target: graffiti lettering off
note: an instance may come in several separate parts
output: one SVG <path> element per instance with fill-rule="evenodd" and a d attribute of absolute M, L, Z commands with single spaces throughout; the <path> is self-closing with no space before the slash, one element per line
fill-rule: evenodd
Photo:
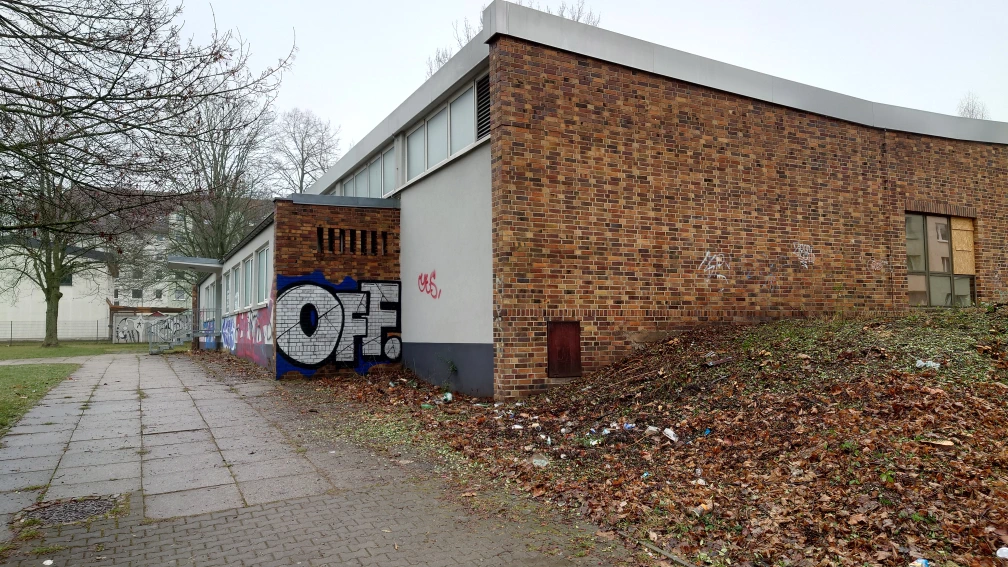
<path fill-rule="evenodd" d="M 807 269 L 814 265 L 815 259 L 815 255 L 812 245 L 795 242 L 793 245 L 794 254 L 798 259 L 803 269 Z"/>
<path fill-rule="evenodd" d="M 441 291 L 435 283 L 436 271 L 433 271 L 428 274 L 424 272 L 418 276 L 418 287 L 421 292 L 422 293 L 430 295 L 433 299 L 439 299 L 441 295 Z"/>
<path fill-rule="evenodd" d="M 352 367 L 362 374 L 372 365 L 398 361 L 401 357 L 402 345 L 400 335 L 401 330 L 400 281 L 356 281 L 348 277 L 338 284 L 332 284 L 319 271 L 307 276 L 295 277 L 277 276 L 276 321 L 277 375 L 282 376 L 285 372 L 294 371 L 309 375 L 322 366 L 331 365 Z"/>

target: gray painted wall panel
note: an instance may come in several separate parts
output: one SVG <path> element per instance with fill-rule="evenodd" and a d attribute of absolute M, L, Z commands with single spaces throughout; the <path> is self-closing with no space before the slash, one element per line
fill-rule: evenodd
<path fill-rule="evenodd" d="M 492 344 L 468 344 L 410 343 L 403 343 L 403 363 L 427 381 L 436 385 L 444 385 L 455 391 L 474 396 L 493 397 L 493 359 L 494 353 Z"/>
<path fill-rule="evenodd" d="M 401 192 L 401 243 L 402 321 L 403 343 L 477 343 L 492 344 L 492 275 L 490 143 L 484 143 L 409 186 Z M 440 295 L 436 299 L 420 289 L 418 278 L 436 273 L 434 281 Z"/>

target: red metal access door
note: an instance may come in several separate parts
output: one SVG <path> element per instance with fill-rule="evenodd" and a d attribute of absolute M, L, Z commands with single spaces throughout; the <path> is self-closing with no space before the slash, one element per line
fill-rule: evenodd
<path fill-rule="evenodd" d="M 547 321 L 547 339 L 548 377 L 555 378 L 578 377 L 582 375 L 580 336 L 580 321 Z"/>

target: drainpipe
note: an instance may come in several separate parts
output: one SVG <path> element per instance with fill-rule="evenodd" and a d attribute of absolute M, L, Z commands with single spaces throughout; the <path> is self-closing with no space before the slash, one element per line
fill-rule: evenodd
<path fill-rule="evenodd" d="M 218 273 L 215 279 L 214 292 L 214 319 L 215 323 L 214 328 L 215 350 L 221 350 L 222 332 L 222 301 L 223 297 L 222 284 L 222 278 L 221 273 Z"/>

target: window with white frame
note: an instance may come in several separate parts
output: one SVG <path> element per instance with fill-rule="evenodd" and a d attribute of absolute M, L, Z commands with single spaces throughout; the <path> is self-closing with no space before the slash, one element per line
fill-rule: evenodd
<path fill-rule="evenodd" d="M 256 292 L 257 303 L 262 303 L 266 301 L 268 285 L 267 283 L 268 263 L 268 247 L 257 251 L 256 256 L 257 277 Z"/>
<path fill-rule="evenodd" d="M 427 121 L 427 167 L 429 168 L 447 159 L 448 155 L 448 110 L 446 106 Z"/>
<path fill-rule="evenodd" d="M 237 312 L 240 308 L 240 295 L 239 291 L 240 287 L 240 273 L 239 266 L 235 266 L 232 270 L 232 280 L 234 283 L 233 296 L 230 300 L 233 306 L 233 311 Z"/>
<path fill-rule="evenodd" d="M 418 128 L 409 134 L 406 139 L 407 167 L 407 181 L 412 180 L 426 169 L 425 164 L 425 124 L 421 124 Z"/>
<path fill-rule="evenodd" d="M 355 176 L 355 195 L 358 197 L 368 197 L 368 181 L 367 170 L 366 168 L 359 171 Z"/>
<path fill-rule="evenodd" d="M 252 304 L 253 269 L 253 262 L 251 256 L 243 262 L 244 273 L 243 292 L 244 305 L 247 307 Z"/>
<path fill-rule="evenodd" d="M 369 186 L 369 197 L 374 198 L 380 198 L 382 195 L 382 170 L 381 165 L 382 159 L 380 155 L 379 157 L 372 161 L 368 168 Z"/>
<path fill-rule="evenodd" d="M 394 191 L 396 184 L 396 174 L 395 151 L 394 146 L 383 153 L 382 160 L 383 175 L 382 196 L 387 195 Z"/>
<path fill-rule="evenodd" d="M 230 296 L 230 274 L 226 273 L 223 276 L 223 288 L 222 307 L 224 312 L 227 313 L 229 310 L 229 304 L 227 300 Z"/>
<path fill-rule="evenodd" d="M 475 141 L 475 120 L 474 91 L 472 86 L 471 86 L 449 104 L 451 129 L 450 135 L 451 143 L 450 153 L 454 155 L 471 144 Z"/>

